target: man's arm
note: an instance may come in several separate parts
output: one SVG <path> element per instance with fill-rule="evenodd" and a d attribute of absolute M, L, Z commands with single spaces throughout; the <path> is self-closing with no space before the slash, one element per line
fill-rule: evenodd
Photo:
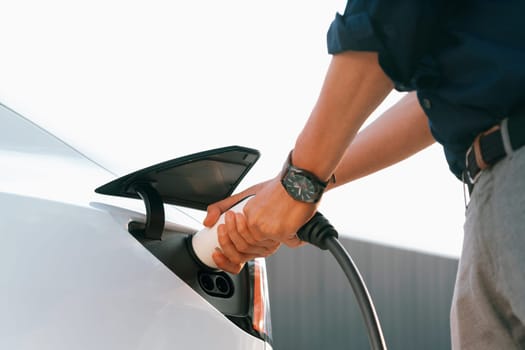
<path fill-rule="evenodd" d="M 353 145 L 348 147 L 362 124 L 392 88 L 392 84 L 380 68 L 375 53 L 348 52 L 334 56 L 318 101 L 305 127 L 297 140 L 293 155 L 293 165 L 309 170 L 322 179 L 328 180 L 337 166 L 338 185 L 391 164 L 422 148 L 432 140 L 423 114 L 414 97 L 405 99 L 399 104 L 408 104 L 388 113 L 382 119 L 366 129 L 365 136 L 358 136 Z M 299 202 L 291 198 L 282 187 L 279 174 L 273 179 L 253 187 L 235 196 L 210 207 L 205 222 L 208 226 L 217 220 L 218 214 L 228 208 L 230 199 L 234 201 L 248 194 L 257 194 L 245 207 L 244 214 L 227 215 L 226 224 L 218 231 L 222 252 L 215 252 L 214 259 L 219 267 L 230 272 L 238 272 L 244 262 L 255 255 L 266 256 L 274 252 L 277 247 L 274 242 L 282 242 L 290 246 L 295 246 L 301 243 L 294 234 L 315 212 L 317 205 Z M 385 140 L 391 144 L 387 150 L 383 149 Z M 378 148 L 383 156 L 376 160 Z"/>
<path fill-rule="evenodd" d="M 430 131 L 428 120 L 417 99 L 416 93 L 409 93 L 365 129 L 358 133 L 353 141 L 347 149 L 335 173 L 337 181 L 335 184 L 329 184 L 328 189 L 331 189 L 386 168 L 407 158 L 434 143 L 435 141 Z"/>
<path fill-rule="evenodd" d="M 336 170 L 335 175 L 337 180 L 335 184 L 330 183 L 327 190 L 329 190 L 388 167 L 409 157 L 435 142 L 429 128 L 427 119 L 417 100 L 416 93 L 409 93 L 401 99 L 393 106 L 386 111 L 375 121 L 362 131 L 358 133 L 345 152 L 343 157 Z M 223 212 L 243 198 L 249 195 L 255 194 L 271 180 L 255 185 L 214 204 L 209 207 L 206 218 L 204 222 L 206 226 L 212 226 Z"/>
<path fill-rule="evenodd" d="M 293 162 L 295 166 L 308 170 L 324 180 L 328 180 L 339 163 L 343 154 L 363 123 L 393 88 L 393 84 L 380 67 L 378 61 L 377 54 L 372 52 L 357 52 L 349 51 L 334 56 L 330 65 L 317 102 L 305 126 L 296 141 L 293 154 Z"/>
<path fill-rule="evenodd" d="M 349 51 L 333 56 L 317 102 L 305 126 L 297 139 L 292 156 L 294 166 L 308 170 L 322 180 L 328 180 L 335 170 L 348 146 L 366 119 L 392 89 L 393 85 L 379 65 L 377 53 Z M 280 173 L 258 191 L 257 196 L 250 200 L 244 208 L 246 222 L 241 233 L 244 239 L 255 243 L 269 239 L 274 240 L 293 246 L 300 243 L 294 233 L 309 220 L 316 211 L 318 203 L 306 203 L 295 200 L 287 193 L 280 182 Z"/>

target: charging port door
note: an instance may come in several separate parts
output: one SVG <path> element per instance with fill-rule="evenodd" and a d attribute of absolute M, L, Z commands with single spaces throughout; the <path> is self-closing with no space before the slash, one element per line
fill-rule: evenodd
<path fill-rule="evenodd" d="M 127 230 L 148 250 L 188 285 L 241 328 L 255 336 L 262 337 L 252 328 L 253 310 L 250 301 L 253 297 L 253 275 L 251 277 L 249 264 L 237 275 L 209 269 L 196 262 L 188 248 L 190 235 L 165 229 L 164 204 L 170 204 L 204 210 L 211 204 L 232 194 L 236 187 L 259 158 L 259 152 L 253 149 L 237 146 L 231 146 L 198 153 L 164 162 L 126 175 L 97 188 L 96 192 L 102 194 L 139 199 L 143 200 L 146 208 L 146 222 L 130 221 Z"/>

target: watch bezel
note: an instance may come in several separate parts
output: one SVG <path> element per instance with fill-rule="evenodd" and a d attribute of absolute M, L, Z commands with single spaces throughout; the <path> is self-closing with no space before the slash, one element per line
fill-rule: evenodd
<path fill-rule="evenodd" d="M 290 164 L 288 164 L 281 179 L 281 183 L 287 192 L 292 198 L 301 202 L 310 203 L 317 203 L 321 198 L 325 188 L 326 188 L 326 184 L 318 180 L 316 176 L 310 172 L 306 170 L 298 168 Z M 308 192 L 311 194 L 311 198 L 306 198 L 303 196 L 298 196 L 287 181 L 293 177 L 301 177 L 308 181 L 313 187 L 313 192 Z"/>
<path fill-rule="evenodd" d="M 289 154 L 285 163 L 283 167 L 281 179 L 281 183 L 288 194 L 294 199 L 301 202 L 310 203 L 317 203 L 321 198 L 326 188 L 330 182 L 335 183 L 335 174 L 332 174 L 329 180 L 325 182 L 319 179 L 316 175 L 309 171 L 304 169 L 299 168 L 293 165 L 292 158 L 293 148 Z M 315 192 L 312 199 L 305 200 L 297 197 L 294 192 L 290 189 L 286 183 L 286 181 L 289 176 L 291 172 L 304 177 L 309 180 L 314 187 L 315 188 Z"/>

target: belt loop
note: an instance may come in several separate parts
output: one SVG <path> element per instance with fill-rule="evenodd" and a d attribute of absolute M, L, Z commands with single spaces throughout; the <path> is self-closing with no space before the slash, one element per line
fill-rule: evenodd
<path fill-rule="evenodd" d="M 501 123 L 500 127 L 502 140 L 506 154 L 510 156 L 513 152 L 513 151 L 508 130 L 508 118 L 505 118 Z"/>
<path fill-rule="evenodd" d="M 469 180 L 469 176 L 467 173 L 468 170 L 466 170 L 462 173 L 463 191 L 463 195 L 464 199 L 465 211 L 468 207 L 468 203 L 470 202 L 470 197 L 472 193 L 473 188 L 473 184 L 471 184 Z"/>

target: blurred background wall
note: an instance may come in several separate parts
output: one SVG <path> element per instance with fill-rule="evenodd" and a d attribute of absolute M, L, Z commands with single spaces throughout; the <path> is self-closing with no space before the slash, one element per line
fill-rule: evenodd
<path fill-rule="evenodd" d="M 351 288 L 345 276 L 330 253 L 308 245 L 294 250 L 283 247 L 273 256 L 267 259 L 270 293 L 274 350 L 295 349 L 369 349 L 369 343 L 362 317 Z M 341 241 L 359 268 L 374 302 L 381 321 L 388 348 L 404 350 L 418 349 L 435 350 L 450 349 L 449 322 L 449 313 L 458 261 L 454 259 L 361 241 L 343 237 Z"/>

